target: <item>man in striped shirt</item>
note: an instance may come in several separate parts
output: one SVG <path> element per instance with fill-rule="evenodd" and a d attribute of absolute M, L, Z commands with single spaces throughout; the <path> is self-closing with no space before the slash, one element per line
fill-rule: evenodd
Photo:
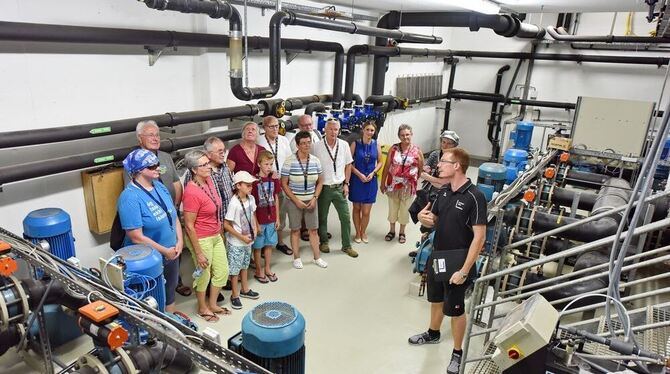
<path fill-rule="evenodd" d="M 303 268 L 299 250 L 301 221 L 304 220 L 309 233 L 309 240 L 314 258 L 314 263 L 321 268 L 327 268 L 327 263 L 320 256 L 319 248 L 317 203 L 318 197 L 321 192 L 323 183 L 321 163 L 317 157 L 310 154 L 311 142 L 311 135 L 305 131 L 300 131 L 296 136 L 297 152 L 288 157 L 281 170 L 281 181 L 282 187 L 288 199 L 287 208 L 291 233 L 291 243 L 294 257 L 293 266 L 297 269 Z"/>

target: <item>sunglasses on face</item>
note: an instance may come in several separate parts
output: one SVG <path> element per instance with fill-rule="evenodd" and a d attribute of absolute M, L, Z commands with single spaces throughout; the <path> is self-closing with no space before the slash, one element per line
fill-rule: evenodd
<path fill-rule="evenodd" d="M 146 169 L 154 171 L 156 170 L 160 167 L 160 163 L 157 163 L 157 164 L 146 167 L 148 168 Z"/>

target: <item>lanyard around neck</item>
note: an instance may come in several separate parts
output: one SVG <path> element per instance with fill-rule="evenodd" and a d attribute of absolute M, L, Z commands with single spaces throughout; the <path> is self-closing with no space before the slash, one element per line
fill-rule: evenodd
<path fill-rule="evenodd" d="M 308 155 L 305 167 L 303 167 L 300 157 L 298 152 L 296 152 L 296 158 L 299 164 L 303 174 L 304 178 L 304 188 L 305 192 L 307 190 L 308 178 L 309 165 L 310 157 L 312 155 L 308 154 Z"/>
<path fill-rule="evenodd" d="M 271 152 L 274 156 L 274 159 L 276 171 L 281 171 L 279 170 L 278 159 L 278 136 L 276 139 L 275 137 L 274 148 L 273 150 L 272 145 L 269 140 L 267 136 L 268 135 L 264 135 L 269 147 Z"/>
<path fill-rule="evenodd" d="M 170 227 L 173 227 L 173 223 L 171 214 L 168 211 L 167 204 L 165 203 L 155 187 L 154 186 L 154 191 L 156 191 L 156 195 L 158 196 L 158 199 L 139 183 L 135 180 L 133 180 L 133 183 L 161 207 L 166 214 Z M 152 185 L 153 187 L 153 182 Z"/>
<path fill-rule="evenodd" d="M 250 230 L 251 238 L 253 241 L 255 238 L 255 236 L 253 228 L 251 222 L 251 211 L 249 215 L 248 215 L 245 207 L 244 204 L 238 194 L 236 196 L 242 208 L 244 216 L 248 224 L 249 230 Z"/>
<path fill-rule="evenodd" d="M 336 176 L 337 172 L 336 167 L 336 161 L 338 156 L 339 150 L 339 142 L 336 138 L 336 141 L 335 152 L 334 157 L 330 150 L 330 147 L 327 140 L 324 141 L 326 148 L 326 149 L 331 160 L 333 165 L 333 172 Z"/>

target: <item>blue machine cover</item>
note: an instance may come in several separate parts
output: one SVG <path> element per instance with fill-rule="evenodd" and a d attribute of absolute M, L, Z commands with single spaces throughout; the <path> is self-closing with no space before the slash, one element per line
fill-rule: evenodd
<path fill-rule="evenodd" d="M 246 314 L 242 322 L 242 344 L 245 349 L 260 357 L 267 358 L 278 358 L 288 356 L 298 351 L 304 344 L 305 320 L 301 313 L 290 304 L 279 301 L 268 301 L 257 306 Z"/>
<path fill-rule="evenodd" d="M 140 244 L 141 245 L 133 245 L 122 248 L 117 252 L 126 261 L 126 271 L 143 275 L 153 278 L 157 278 L 163 274 L 163 259 L 159 252 L 149 246 Z"/>
<path fill-rule="evenodd" d="M 23 228 L 25 236 L 32 238 L 47 238 L 60 235 L 69 232 L 71 229 L 71 220 L 69 214 L 59 208 L 44 208 L 30 212 L 23 221 Z"/>
<path fill-rule="evenodd" d="M 480 165 L 478 174 L 479 178 L 483 178 L 492 180 L 497 181 L 505 180 L 507 170 L 505 166 L 501 164 L 495 163 L 491 163 L 487 162 Z"/>

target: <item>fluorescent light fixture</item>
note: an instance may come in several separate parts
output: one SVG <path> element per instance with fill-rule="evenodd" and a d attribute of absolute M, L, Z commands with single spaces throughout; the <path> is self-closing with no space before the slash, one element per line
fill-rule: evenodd
<path fill-rule="evenodd" d="M 497 4 L 487 0 L 442 0 L 442 4 L 450 5 L 477 12 L 485 14 L 498 14 L 500 10 L 500 6 Z"/>

